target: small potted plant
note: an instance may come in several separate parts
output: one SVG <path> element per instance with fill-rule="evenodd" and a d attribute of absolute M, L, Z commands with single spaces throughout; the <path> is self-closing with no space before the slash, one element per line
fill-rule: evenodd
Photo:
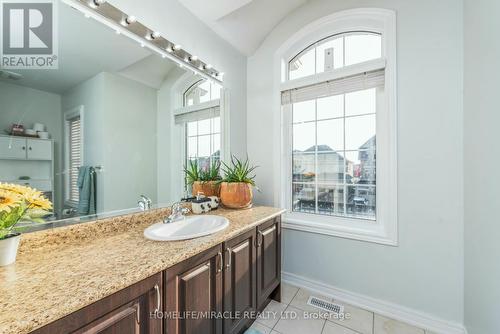
<path fill-rule="evenodd" d="M 4 266 L 15 262 L 20 239 L 19 228 L 15 226 L 21 221 L 44 222 L 43 218 L 51 214 L 52 204 L 41 192 L 29 187 L 14 184 L 0 183 L 0 266 Z"/>
<path fill-rule="evenodd" d="M 196 195 L 200 193 L 206 196 L 219 196 L 220 187 L 219 183 L 221 179 L 220 174 L 220 161 L 214 160 L 204 169 L 200 167 L 197 160 L 190 160 L 188 166 L 184 168 L 187 183 L 192 187 L 192 195 L 196 196 Z"/>
<path fill-rule="evenodd" d="M 255 176 L 251 173 L 258 167 L 250 165 L 248 158 L 243 162 L 234 156 L 232 156 L 231 161 L 229 165 L 223 162 L 223 168 L 224 176 L 221 182 L 220 196 L 222 204 L 228 208 L 237 209 L 242 209 L 251 207 L 253 197 L 252 188 L 255 184 L 254 180 Z"/>

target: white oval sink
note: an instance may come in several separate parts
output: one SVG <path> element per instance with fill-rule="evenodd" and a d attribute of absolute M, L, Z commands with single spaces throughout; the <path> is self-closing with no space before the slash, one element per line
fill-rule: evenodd
<path fill-rule="evenodd" d="M 185 217 L 185 219 L 166 224 L 161 222 L 153 225 L 144 230 L 144 236 L 148 239 L 159 241 L 170 241 L 192 239 L 212 234 L 223 230 L 229 226 L 229 222 L 225 217 L 213 215 L 203 215 L 201 216 L 193 216 Z"/>

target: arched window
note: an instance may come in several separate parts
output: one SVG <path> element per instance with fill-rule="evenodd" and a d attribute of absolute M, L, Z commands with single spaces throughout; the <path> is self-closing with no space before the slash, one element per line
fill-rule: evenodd
<path fill-rule="evenodd" d="M 220 93 L 221 87 L 219 84 L 202 79 L 203 80 L 198 81 L 188 88 L 184 94 L 184 106 L 191 106 L 215 100 L 220 99 Z"/>
<path fill-rule="evenodd" d="M 319 20 L 317 31 L 306 26 L 307 33 L 300 32 L 284 45 L 290 45 L 289 49 L 283 50 L 281 96 L 282 110 L 283 158 L 281 166 L 282 203 L 288 210 L 286 220 L 289 227 L 328 234 L 392 244 L 396 243 L 397 219 L 395 198 L 396 188 L 396 167 L 395 64 L 395 19 L 394 12 L 383 10 L 360 9 L 334 14 L 328 19 Z"/>
<path fill-rule="evenodd" d="M 214 161 L 220 160 L 221 156 L 221 128 L 220 105 L 221 86 L 216 83 L 203 79 L 197 81 L 186 89 L 183 94 L 183 101 L 184 107 L 179 114 L 176 115 L 176 123 L 184 125 L 185 141 L 185 158 L 186 164 L 191 160 L 197 160 L 200 168 L 207 168 Z"/>
<path fill-rule="evenodd" d="M 332 70 L 337 69 L 375 59 L 382 58 L 382 41 L 381 34 L 372 32 L 349 32 L 328 37 L 318 41 L 314 44 L 306 48 L 289 61 L 288 71 L 288 79 L 291 80 Z"/>

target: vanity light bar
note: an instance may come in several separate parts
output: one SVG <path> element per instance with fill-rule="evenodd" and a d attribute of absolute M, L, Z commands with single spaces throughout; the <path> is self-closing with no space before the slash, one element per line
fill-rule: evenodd
<path fill-rule="evenodd" d="M 189 68 L 194 74 L 198 74 L 209 80 L 222 83 L 223 77 L 223 73 L 218 71 L 208 64 L 199 59 L 199 57 L 192 55 L 183 49 L 181 45 L 171 42 L 165 38 L 158 32 L 148 28 L 142 24 L 132 15 L 128 15 L 104 0 L 62 0 L 67 4 L 79 10 L 86 16 L 90 16 L 115 30 L 138 42 L 142 47 L 146 47 L 160 54 L 163 58 L 167 58 L 175 62 L 182 68 Z"/>

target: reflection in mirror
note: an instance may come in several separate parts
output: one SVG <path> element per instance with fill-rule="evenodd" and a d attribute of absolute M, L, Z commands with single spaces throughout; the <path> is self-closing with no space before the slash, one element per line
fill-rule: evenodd
<path fill-rule="evenodd" d="M 167 204 L 180 199 L 185 193 L 182 168 L 188 159 L 197 159 L 204 164 L 212 160 L 221 158 L 223 127 L 221 123 L 221 86 L 193 73 L 134 41 L 67 5 L 61 4 L 59 8 L 59 69 L 37 69 L 1 70 L 0 81 L 0 181 L 24 185 L 41 190 L 54 204 L 53 214 L 45 219 L 53 221 L 84 216 L 107 215 L 112 211 L 137 210 L 139 199 L 141 208 L 147 208 L 150 202 L 154 205 Z"/>

